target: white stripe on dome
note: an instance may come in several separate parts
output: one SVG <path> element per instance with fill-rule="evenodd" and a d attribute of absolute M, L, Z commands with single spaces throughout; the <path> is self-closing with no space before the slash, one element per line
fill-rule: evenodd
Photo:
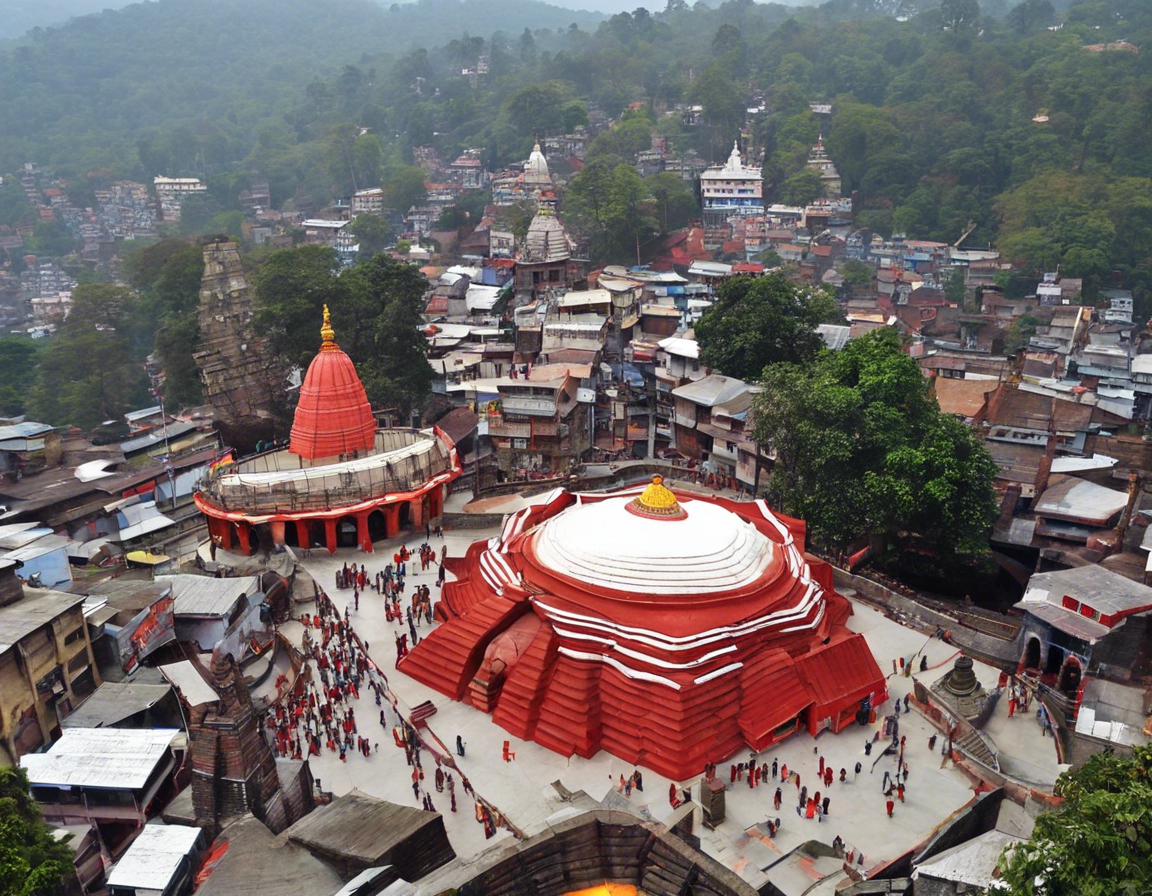
<path fill-rule="evenodd" d="M 684 663 L 676 663 L 626 648 L 613 639 L 563 629 L 558 626 L 553 626 L 554 631 L 561 636 L 577 640 L 598 642 L 608 649 L 615 650 L 633 659 L 648 663 L 668 670 L 687 670 L 704 664 L 718 657 L 737 650 L 736 645 L 732 644 L 704 655 L 694 660 Z"/>
<path fill-rule="evenodd" d="M 636 680 L 643 680 L 660 684 L 678 691 L 681 690 L 681 685 L 674 681 L 665 677 L 633 669 L 611 657 L 580 652 L 563 647 L 558 647 L 558 653 L 574 659 L 605 663 L 615 668 L 627 677 Z"/>
<path fill-rule="evenodd" d="M 694 679 L 694 683 L 698 685 L 702 684 L 743 667 L 743 663 L 737 662 L 701 676 Z"/>
<path fill-rule="evenodd" d="M 823 613 L 823 602 L 818 598 L 823 594 L 814 583 L 810 583 L 800 603 L 794 607 L 734 626 L 727 626 L 709 630 L 689 636 L 676 637 L 645 629 L 632 628 L 595 617 L 590 617 L 553 607 L 535 597 L 533 602 L 542 609 L 551 621 L 605 632 L 659 649 L 673 651 L 691 650 L 731 638 L 740 637 L 806 617 L 814 605 L 819 605 L 820 611 L 816 618 L 817 622 Z M 792 631 L 815 627 L 816 621 L 781 631 Z"/>

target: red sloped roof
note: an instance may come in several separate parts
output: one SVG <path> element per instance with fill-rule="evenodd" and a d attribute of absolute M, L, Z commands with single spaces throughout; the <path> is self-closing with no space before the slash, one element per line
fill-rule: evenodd
<path fill-rule="evenodd" d="M 885 691 L 884 677 L 862 635 L 852 632 L 847 637 L 833 642 L 797 659 L 796 666 L 801 678 L 806 681 L 819 711 L 833 715 L 872 692 L 881 693 Z"/>
<path fill-rule="evenodd" d="M 757 657 L 741 671 L 744 698 L 739 716 L 739 726 L 746 739 L 753 744 L 762 746 L 770 742 L 776 729 L 796 716 L 814 700 L 799 678 L 791 657 L 785 650 L 771 650 Z"/>
<path fill-rule="evenodd" d="M 321 332 L 323 341 L 321 348 L 309 367 L 302 385 L 291 434 L 289 451 L 305 459 L 327 458 L 372 449 L 375 444 L 375 421 L 362 383 L 350 358 L 335 343 L 325 307 L 325 325 Z"/>

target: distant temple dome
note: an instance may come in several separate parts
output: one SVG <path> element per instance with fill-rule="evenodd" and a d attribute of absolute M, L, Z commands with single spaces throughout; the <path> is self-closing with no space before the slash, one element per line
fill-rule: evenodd
<path fill-rule="evenodd" d="M 322 342 L 319 352 L 310 364 L 302 385 L 291 432 L 289 451 L 308 461 L 370 451 L 374 448 L 376 425 L 363 385 L 350 358 L 336 343 L 326 304 L 323 311 Z"/>
<path fill-rule="evenodd" d="M 571 245 L 562 224 L 553 214 L 542 211 L 535 215 L 527 231 L 524 242 L 523 261 L 530 263 L 551 263 L 568 260 L 571 255 Z"/>
<path fill-rule="evenodd" d="M 524 168 L 526 175 L 530 175 L 535 179 L 542 179 L 546 180 L 550 179 L 550 173 L 546 159 L 541 150 L 540 144 L 536 142 Z"/>

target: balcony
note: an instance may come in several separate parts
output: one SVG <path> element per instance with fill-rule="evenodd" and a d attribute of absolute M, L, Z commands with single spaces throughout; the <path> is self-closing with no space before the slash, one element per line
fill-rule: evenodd
<path fill-rule="evenodd" d="M 544 420 L 529 422 L 506 422 L 501 416 L 489 416 L 488 431 L 490 437 L 520 438 L 543 437 L 555 436 L 561 427 L 557 422 L 550 420 Z"/>
<path fill-rule="evenodd" d="M 557 414 L 557 404 L 554 398 L 544 397 L 513 396 L 501 397 L 502 408 L 506 412 L 532 416 L 553 417 Z"/>

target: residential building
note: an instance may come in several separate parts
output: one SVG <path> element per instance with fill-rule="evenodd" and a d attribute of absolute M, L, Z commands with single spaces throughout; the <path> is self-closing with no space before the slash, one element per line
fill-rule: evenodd
<path fill-rule="evenodd" d="M 197 178 L 155 176 L 153 182 L 155 191 L 159 200 L 162 220 L 173 222 L 179 222 L 181 214 L 182 203 L 187 196 L 206 192 L 208 187 Z"/>
<path fill-rule="evenodd" d="M 566 471 L 590 445 L 589 424 L 589 406 L 594 393 L 584 402 L 581 391 L 593 392 L 583 384 L 591 384 L 592 371 L 589 365 L 551 364 L 532 368 L 526 377 L 502 378 L 495 384 L 499 398 L 497 406 L 489 405 L 487 418 L 489 435 L 496 453 L 499 469 L 506 474 L 533 469 L 558 473 Z"/>
<path fill-rule="evenodd" d="M 33 798 L 39 803 L 45 821 L 55 824 L 95 824 L 113 856 L 175 794 L 176 750 L 183 744 L 184 732 L 173 729 L 67 728 L 47 752 L 23 755 L 19 763 L 28 773 Z"/>
<path fill-rule="evenodd" d="M 675 448 L 686 457 L 701 463 L 711 472 L 722 472 L 726 475 L 735 476 L 736 446 L 733 439 L 732 449 L 728 449 L 729 432 L 722 432 L 712 422 L 714 408 L 729 416 L 749 408 L 755 388 L 741 380 L 717 374 L 711 374 L 697 381 L 673 389 Z M 717 451 L 716 438 L 719 433 L 720 444 Z"/>
<path fill-rule="evenodd" d="M 101 683 L 84 618 L 82 595 L 24 588 L 15 577 L 16 563 L 0 559 L 0 596 L 12 601 L 0 607 L 0 700 L 4 709 L 0 714 L 0 764 L 13 765 L 24 755 L 52 740 L 59 728 L 59 718 L 65 716 Z"/>
<path fill-rule="evenodd" d="M 353 215 L 368 214 L 379 216 L 384 213 L 384 190 L 378 187 L 358 191 L 352 195 L 350 206 Z"/>

